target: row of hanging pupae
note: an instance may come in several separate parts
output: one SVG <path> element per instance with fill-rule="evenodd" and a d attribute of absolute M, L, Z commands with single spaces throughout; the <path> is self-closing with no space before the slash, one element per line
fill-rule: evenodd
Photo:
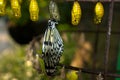
<path fill-rule="evenodd" d="M 82 13 L 81 8 L 81 7 L 78 1 L 76 1 L 78 0 L 74 1 L 73 6 L 71 11 L 71 15 L 72 19 L 71 18 L 72 21 L 70 22 L 74 25 L 78 25 L 80 21 Z M 97 2 L 95 6 L 94 13 L 95 13 L 94 20 L 95 25 L 96 24 L 100 24 L 103 16 L 104 14 L 104 8 L 101 2 Z"/>
<path fill-rule="evenodd" d="M 29 9 L 30 15 L 30 19 L 33 21 L 37 21 L 39 18 L 39 9 L 38 4 L 36 0 L 30 0 Z M 20 18 L 21 16 L 21 5 L 22 1 L 20 0 L 10 0 L 11 7 L 13 14 L 15 18 Z M 6 13 L 5 9 L 6 7 L 7 1 L 5 0 L 0 0 L 0 16 L 4 16 Z"/>
<path fill-rule="evenodd" d="M 74 1 L 73 6 L 71 12 L 71 23 L 74 25 L 78 25 L 80 21 L 82 14 L 81 6 L 80 5 L 78 1 L 76 1 L 78 0 Z M 29 9 L 30 15 L 30 19 L 33 21 L 37 21 L 39 18 L 39 9 L 38 4 L 36 0 L 30 0 Z M 95 24 L 97 24 L 101 23 L 102 18 L 104 14 L 104 8 L 101 2 L 97 2 L 94 10 L 95 15 L 94 20 Z M 11 7 L 15 17 L 18 18 L 22 17 L 21 16 L 21 5 L 20 7 L 21 2 L 18 0 L 11 0 Z M 60 20 L 60 17 L 57 5 L 54 1 L 51 0 L 49 4 L 50 16 L 55 19 L 58 20 Z M 0 15 L 5 15 L 5 11 L 6 1 L 4 0 L 0 0 Z"/>

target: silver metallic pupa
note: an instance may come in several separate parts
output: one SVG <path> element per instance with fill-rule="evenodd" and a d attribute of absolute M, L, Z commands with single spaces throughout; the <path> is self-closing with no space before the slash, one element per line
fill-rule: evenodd
<path fill-rule="evenodd" d="M 52 18 L 58 21 L 60 20 L 60 16 L 57 4 L 55 4 L 57 3 L 53 1 L 53 0 L 51 0 L 49 4 L 49 6 L 50 18 Z"/>

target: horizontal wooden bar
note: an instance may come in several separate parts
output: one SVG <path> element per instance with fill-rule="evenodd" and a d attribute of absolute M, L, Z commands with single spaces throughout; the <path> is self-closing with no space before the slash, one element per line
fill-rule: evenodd
<path fill-rule="evenodd" d="M 98 2 L 96 1 L 105 2 L 111 2 L 111 0 L 79 0 L 77 1 L 84 2 Z M 120 0 L 114 0 L 114 2 L 120 2 Z M 68 1 L 76 1 L 74 0 L 65 0 Z"/>
<path fill-rule="evenodd" d="M 84 73 L 92 74 L 97 75 L 100 73 L 101 73 L 103 77 L 105 75 L 103 71 L 99 71 L 88 69 L 83 68 L 79 68 L 71 66 L 67 66 L 62 64 L 60 64 L 57 66 L 65 67 L 65 69 L 75 70 L 76 71 L 80 71 Z M 120 74 L 112 73 L 109 72 L 105 74 L 107 75 L 105 76 L 110 77 L 115 77 L 113 78 L 118 77 L 120 78 Z"/>
<path fill-rule="evenodd" d="M 106 34 L 107 31 L 105 30 L 98 30 L 100 31 L 92 30 L 62 30 L 59 32 L 67 32 L 65 33 L 70 32 L 75 32 L 82 33 L 80 32 L 91 33 L 97 33 L 98 32 L 100 34 Z M 120 33 L 120 31 L 112 31 L 111 33 L 115 35 L 119 35 Z"/>

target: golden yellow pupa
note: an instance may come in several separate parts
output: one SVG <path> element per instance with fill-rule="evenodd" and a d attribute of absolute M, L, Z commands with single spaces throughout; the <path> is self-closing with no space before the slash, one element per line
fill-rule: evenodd
<path fill-rule="evenodd" d="M 6 4 L 5 0 L 0 0 L 0 14 L 1 16 L 5 15 L 5 8 Z"/>
<path fill-rule="evenodd" d="M 71 21 L 73 25 L 78 25 L 80 21 L 82 13 L 80 5 L 78 2 L 79 1 L 75 1 L 72 8 L 71 15 L 71 19 L 72 17 Z"/>
<path fill-rule="evenodd" d="M 18 0 L 11 0 L 11 7 L 15 17 L 18 18 L 22 17 L 21 16 L 21 8 L 20 4 Z"/>
<path fill-rule="evenodd" d="M 104 8 L 101 2 L 97 2 L 97 3 L 94 10 L 95 14 L 94 20 L 95 24 L 97 24 L 101 23 L 102 18 L 104 14 Z"/>
<path fill-rule="evenodd" d="M 37 21 L 39 18 L 39 9 L 38 4 L 36 0 L 31 0 L 30 2 L 29 9 L 30 15 L 30 19 L 33 21 Z"/>
<path fill-rule="evenodd" d="M 60 17 L 58 7 L 56 3 L 52 0 L 51 0 L 49 4 L 49 7 L 50 17 L 56 20 L 60 20 Z"/>

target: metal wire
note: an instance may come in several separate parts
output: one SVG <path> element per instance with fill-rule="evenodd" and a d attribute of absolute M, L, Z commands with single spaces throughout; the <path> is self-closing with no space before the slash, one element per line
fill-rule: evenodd
<path fill-rule="evenodd" d="M 112 24 L 113 10 L 114 4 L 114 0 L 112 0 L 109 6 L 109 10 L 108 23 L 108 27 L 107 31 L 108 29 L 107 33 L 106 44 L 105 54 L 104 67 L 105 71 L 104 69 L 104 80 L 108 80 L 105 78 L 108 76 L 106 76 L 108 68 L 108 61 L 109 59 L 108 58 L 110 50 L 110 43 L 111 29 Z"/>

